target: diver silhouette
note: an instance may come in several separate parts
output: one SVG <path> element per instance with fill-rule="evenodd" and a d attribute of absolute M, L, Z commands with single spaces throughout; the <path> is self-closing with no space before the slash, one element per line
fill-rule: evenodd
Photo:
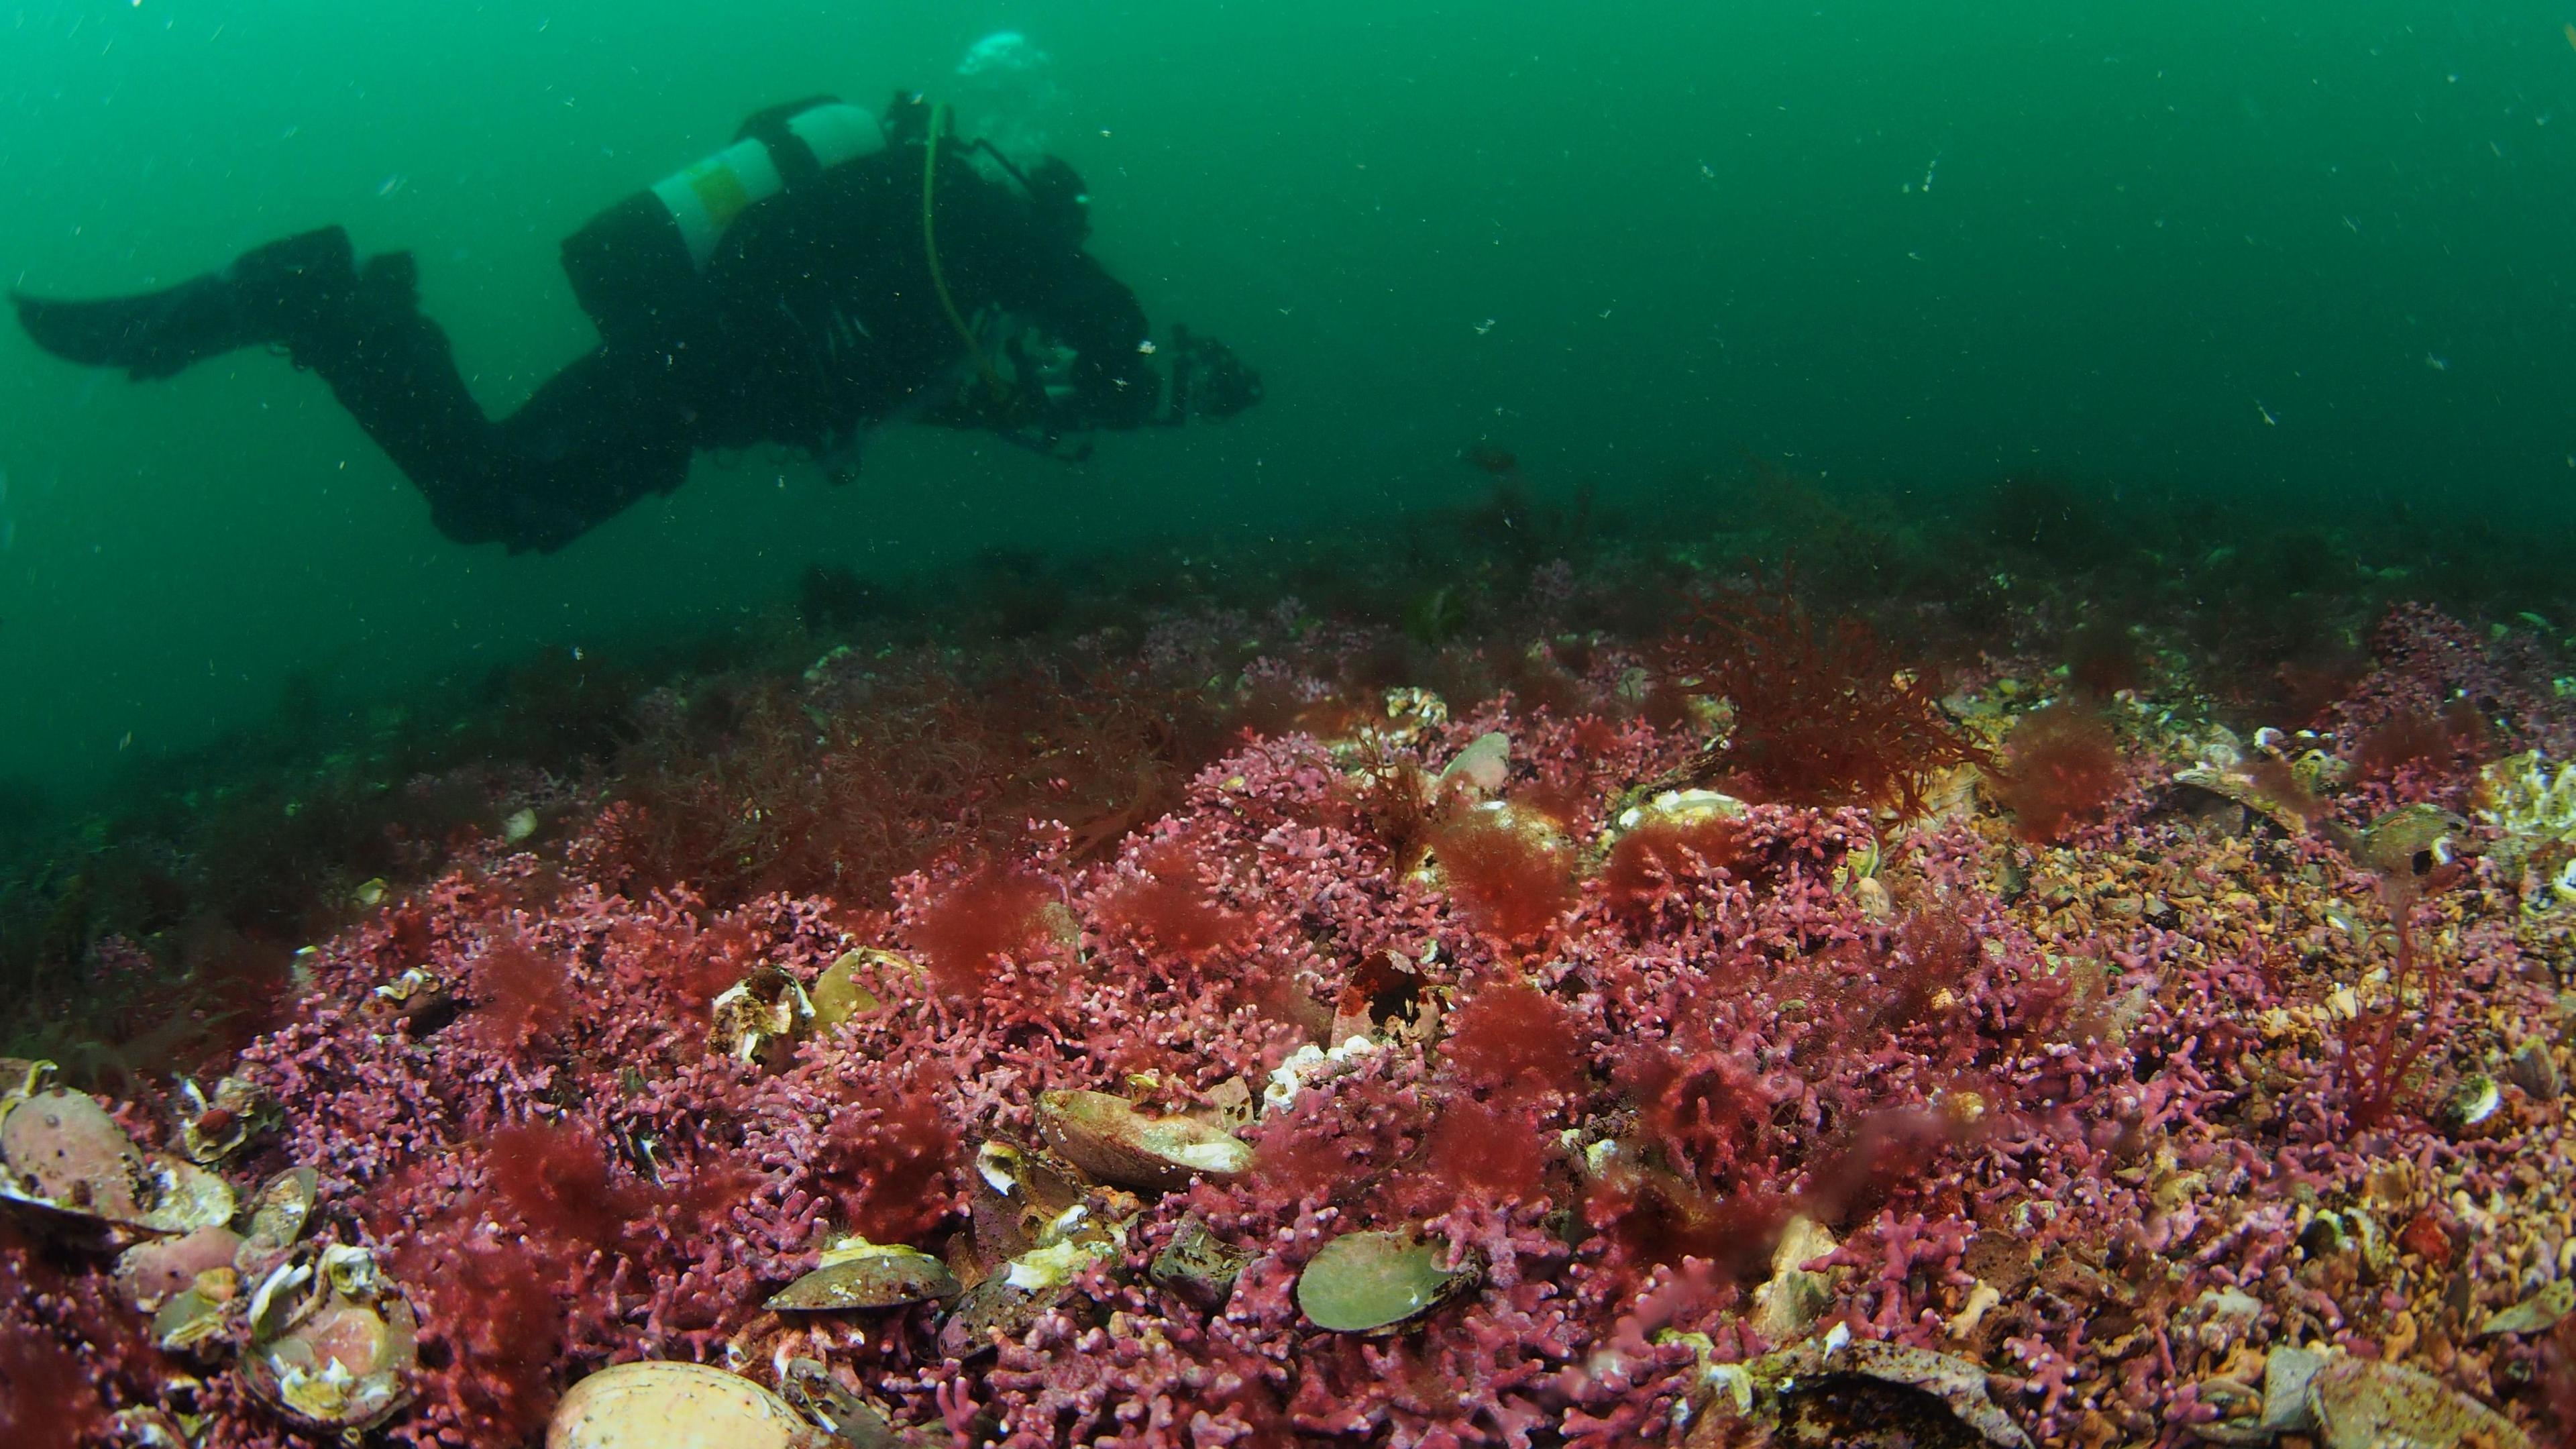
<path fill-rule="evenodd" d="M 467 391 L 443 329 L 420 312 L 410 252 L 357 258 L 336 225 L 257 247 L 220 270 L 149 295 L 71 302 L 11 293 L 22 326 L 40 347 L 70 361 L 158 379 L 231 349 L 267 344 L 316 374 L 427 499 L 434 525 L 451 540 L 553 552 L 644 496 L 677 489 L 696 450 L 779 443 L 807 451 L 845 480 L 867 429 L 899 418 L 985 431 L 1069 461 L 1089 453 L 1079 433 L 1232 415 L 1260 400 L 1261 380 L 1220 343 L 1179 330 L 1158 350 L 1136 297 L 1086 252 L 1088 198 L 1073 168 L 1053 156 L 1023 171 L 988 143 L 958 140 L 943 108 L 902 94 L 879 117 L 826 96 L 755 113 L 729 147 L 600 213 L 562 244 L 567 276 L 602 339 L 502 420 L 489 420 Z M 1168 407 L 1158 362 L 1173 374 Z"/>

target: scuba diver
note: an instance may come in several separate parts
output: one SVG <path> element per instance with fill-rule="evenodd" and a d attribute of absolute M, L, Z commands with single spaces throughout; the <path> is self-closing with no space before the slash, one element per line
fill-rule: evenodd
<path fill-rule="evenodd" d="M 415 262 L 408 251 L 357 258 L 337 225 L 257 247 L 220 270 L 149 295 L 69 302 L 11 293 L 22 326 L 41 348 L 67 360 L 157 379 L 232 349 L 265 344 L 317 375 L 427 499 L 434 525 L 451 540 L 553 552 L 646 495 L 677 489 L 695 452 L 777 442 L 808 452 L 845 481 L 867 429 L 898 418 L 986 431 L 1070 462 L 1089 453 L 1078 433 L 1228 416 L 1260 401 L 1261 380 L 1220 343 L 1179 330 L 1159 349 L 1134 294 L 1085 252 L 1088 198 L 1073 168 L 1053 156 L 1023 171 L 989 143 L 959 141 L 943 107 L 900 94 L 881 116 L 823 97 L 752 115 L 729 147 L 600 213 L 562 244 L 565 270 L 601 341 L 497 423 L 469 396 L 442 328 L 418 311 Z"/>

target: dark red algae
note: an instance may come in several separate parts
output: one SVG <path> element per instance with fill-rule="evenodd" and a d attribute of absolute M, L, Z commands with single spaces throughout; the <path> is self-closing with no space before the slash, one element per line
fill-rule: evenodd
<path fill-rule="evenodd" d="M 481 837 L 313 945 L 288 1014 L 226 1065 L 257 1101 L 258 1134 L 215 1168 L 242 1194 L 294 1165 L 317 1175 L 313 1249 L 372 1264 L 419 1316 L 411 1398 L 368 1442 L 495 1449 L 534 1443 L 571 1384 L 630 1359 L 706 1362 L 929 1445 L 1696 1445 L 1753 1442 L 1832 1407 L 1792 1386 L 1884 1371 L 1941 1388 L 1881 1387 L 1943 1438 L 2098 1448 L 2250 1432 L 2276 1371 L 2329 1363 L 2334 1390 L 2396 1386 L 2501 1445 L 2562 1432 L 2575 1399 L 2565 1307 L 2571 1170 L 2567 833 L 2552 749 L 2576 737 L 2576 704 L 2443 615 L 2399 610 L 2373 642 L 2378 659 L 2306 742 L 2207 719 L 2169 668 L 2073 712 L 2027 715 L 2055 660 L 1994 658 L 1939 701 L 1869 636 L 1758 601 L 1693 621 L 1664 658 L 1589 642 L 1563 699 L 1363 697 L 1346 684 L 1368 632 L 1305 629 L 1244 662 L 1239 618 L 1181 613 L 1157 627 L 1174 676 L 1293 701 L 1340 733 L 1242 733 L 1130 827 L 939 828 L 926 863 L 851 885 L 706 892 L 637 864 L 647 803 L 549 801 L 542 838 Z M 241 1386 L 248 1317 L 188 1363 L 161 1354 L 113 1278 L 113 1232 L 53 1209 L 0 1238 L 0 1420 L 12 1445 L 98 1444 L 111 1413 L 195 1415 L 197 1444 L 262 1449 L 321 1442 Z M 1377 1337 L 1326 1330 L 1300 1312 L 1299 1280 L 1329 1243 L 1358 1231 L 1437 1288 Z M 785 1312 L 764 1307 L 788 1283 L 899 1251 L 928 1291 Z M 156 1150 L 178 1119 L 137 1098 L 116 1121 Z M 816 710 L 869 695 L 827 662 L 805 685 Z M 2474 698 L 2484 733 L 2416 727 Z M 1648 713 L 1660 673 L 1681 703 Z"/>

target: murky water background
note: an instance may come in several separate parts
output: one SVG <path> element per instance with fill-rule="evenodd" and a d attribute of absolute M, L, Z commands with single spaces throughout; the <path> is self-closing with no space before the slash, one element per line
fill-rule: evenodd
<path fill-rule="evenodd" d="M 785 455 L 703 459 L 694 482 L 546 560 L 454 547 L 316 380 L 249 353 L 146 387 L 52 362 L 9 328 L 0 347 L 0 772 L 73 797 L 121 758 L 183 748 L 273 707 L 292 678 L 341 698 L 378 698 L 518 655 L 780 611 L 810 561 L 897 573 L 993 544 L 1074 550 L 1145 536 L 1284 537 L 1474 497 L 1486 483 L 1457 453 L 1485 436 L 1516 450 L 1535 478 L 1644 499 L 1748 455 L 1936 492 L 2043 465 L 2103 487 L 2268 491 L 2287 515 L 2492 514 L 2519 548 L 2576 486 L 2576 344 L 2568 298 L 2576 56 L 2559 14 L 2524 5 L 1646 4 L 1173 3 L 928 6 L 376 3 L 27 0 L 0 8 L 0 278 L 74 295 L 169 283 L 269 237 L 337 220 L 367 249 L 409 247 L 486 405 L 504 409 L 591 340 L 556 266 L 556 242 L 596 209 L 716 146 L 756 106 L 826 90 L 873 105 L 898 86 L 964 92 L 953 67 L 978 36 L 1016 27 L 1052 57 L 1039 124 L 1090 180 L 1101 253 L 1155 317 L 1225 337 L 1267 373 L 1270 402 L 1230 425 L 1111 439 L 1081 472 L 952 435 L 892 436 L 847 490 Z"/>

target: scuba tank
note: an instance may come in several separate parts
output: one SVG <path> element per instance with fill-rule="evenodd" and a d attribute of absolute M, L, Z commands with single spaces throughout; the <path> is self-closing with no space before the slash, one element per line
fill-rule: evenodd
<path fill-rule="evenodd" d="M 828 97 L 765 109 L 746 121 L 733 144 L 610 206 L 563 242 L 563 264 L 577 299 L 607 342 L 646 341 L 670 332 L 677 320 L 694 310 L 702 275 L 731 223 L 754 203 L 812 181 L 822 170 L 882 148 L 886 137 L 876 116 Z"/>

